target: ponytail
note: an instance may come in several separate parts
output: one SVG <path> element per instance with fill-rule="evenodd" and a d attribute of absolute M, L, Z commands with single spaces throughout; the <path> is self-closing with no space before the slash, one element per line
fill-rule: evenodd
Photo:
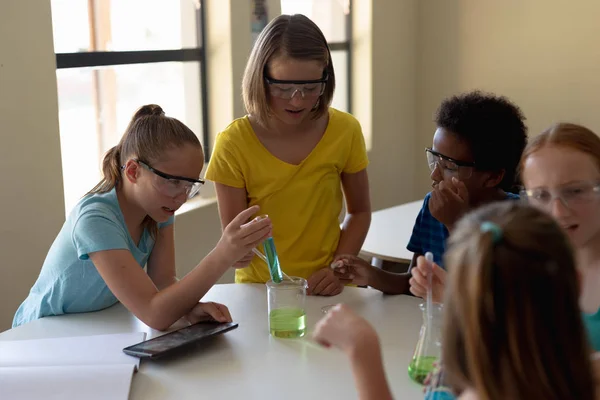
<path fill-rule="evenodd" d="M 113 189 L 119 182 L 121 175 L 120 145 L 117 145 L 108 150 L 104 157 L 102 164 L 102 170 L 103 178 L 96 186 L 89 191 L 86 195 L 97 193 L 106 193 Z"/>

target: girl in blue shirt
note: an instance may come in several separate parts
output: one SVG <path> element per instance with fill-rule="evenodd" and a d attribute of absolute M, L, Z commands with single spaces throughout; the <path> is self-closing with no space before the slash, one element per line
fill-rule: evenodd
<path fill-rule="evenodd" d="M 145 105 L 136 112 L 119 143 L 107 152 L 102 163 L 103 178 L 73 209 L 51 247 L 36 282 L 14 316 L 13 327 L 46 316 L 95 311 L 108 307 L 119 301 L 144 323 L 155 329 L 164 330 L 186 315 L 191 324 L 207 317 L 224 322 L 232 319 L 226 306 L 215 303 L 198 302 L 224 272 L 271 234 L 271 221 L 267 218 L 248 221 L 258 210 L 257 206 L 244 210 L 226 227 L 218 244 L 193 270 L 179 281 L 176 277 L 173 221 L 175 211 L 198 192 L 203 182 L 199 177 L 204 164 L 202 147 L 196 135 L 180 121 L 166 116 L 158 105 Z"/>

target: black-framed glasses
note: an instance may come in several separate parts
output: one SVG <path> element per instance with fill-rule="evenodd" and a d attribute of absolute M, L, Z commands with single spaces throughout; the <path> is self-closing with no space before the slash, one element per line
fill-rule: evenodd
<path fill-rule="evenodd" d="M 550 209 L 555 200 L 559 199 L 565 207 L 571 209 L 590 204 L 600 199 L 600 181 L 579 181 L 563 185 L 559 187 L 550 189 L 543 187 L 520 191 L 520 197 L 533 206 L 546 210 Z"/>
<path fill-rule="evenodd" d="M 190 199 L 196 195 L 197 195 L 202 185 L 205 183 L 204 180 L 172 175 L 160 171 L 150 166 L 149 164 L 138 159 L 133 160 L 147 170 L 153 173 L 157 179 L 153 179 L 153 184 L 157 190 L 166 195 L 172 197 L 176 197 L 182 193 L 186 193 L 187 198 Z"/>
<path fill-rule="evenodd" d="M 460 161 L 446 156 L 427 147 L 425 150 L 430 171 L 433 172 L 437 165 L 441 170 L 445 178 L 446 177 L 456 177 L 460 180 L 468 179 L 476 168 L 475 162 Z"/>
<path fill-rule="evenodd" d="M 321 79 L 313 80 L 279 80 L 270 78 L 265 73 L 264 78 L 268 85 L 270 94 L 275 97 L 288 100 L 292 99 L 299 91 L 303 98 L 315 98 L 320 96 L 324 93 L 328 79 L 326 73 Z"/>

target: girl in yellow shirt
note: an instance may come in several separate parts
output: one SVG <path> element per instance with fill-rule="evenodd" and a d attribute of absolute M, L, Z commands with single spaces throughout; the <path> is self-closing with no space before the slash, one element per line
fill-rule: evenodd
<path fill-rule="evenodd" d="M 224 227 L 241 211 L 252 205 L 260 205 L 261 213 L 268 214 L 273 224 L 273 235 L 282 269 L 287 275 L 308 278 L 309 294 L 335 295 L 341 292 L 345 283 L 335 276 L 329 266 L 341 254 L 358 254 L 370 225 L 371 212 L 367 171 L 368 159 L 360 124 L 353 116 L 330 107 L 335 87 L 335 77 L 330 51 L 323 33 L 311 20 L 302 15 L 282 15 L 271 21 L 258 38 L 247 63 L 243 79 L 243 99 L 248 115 L 234 121 L 218 135 L 205 178 L 215 182 L 221 221 Z M 236 264 L 236 282 L 267 282 L 270 278 L 267 265 L 251 252 Z M 346 216 L 340 228 L 339 220 L 344 198 L 346 202 Z"/>

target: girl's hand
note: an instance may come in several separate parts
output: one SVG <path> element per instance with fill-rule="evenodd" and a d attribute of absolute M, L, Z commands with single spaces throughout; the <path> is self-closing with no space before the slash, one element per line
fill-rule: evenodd
<path fill-rule="evenodd" d="M 313 337 L 319 343 L 326 347 L 334 346 L 340 349 L 350 356 L 353 356 L 358 350 L 373 351 L 379 346 L 378 336 L 372 326 L 365 320 L 357 315 L 348 307 L 342 304 L 338 304 L 327 313 L 316 325 Z"/>
<path fill-rule="evenodd" d="M 409 281 L 410 287 L 410 292 L 417 297 L 426 298 L 427 294 L 428 280 L 428 276 L 430 269 L 429 263 L 427 261 L 424 256 L 419 256 L 417 260 L 417 265 L 411 269 L 412 276 Z M 432 290 L 432 301 L 436 303 L 440 303 L 443 301 L 443 297 L 446 280 L 446 271 L 441 268 L 437 264 L 433 263 Z"/>
<path fill-rule="evenodd" d="M 308 278 L 307 283 L 308 285 L 307 294 L 311 295 L 334 296 L 340 294 L 343 290 L 344 286 L 342 282 L 335 276 L 333 271 L 328 267 L 319 270 L 314 273 Z"/>
<path fill-rule="evenodd" d="M 256 218 L 249 222 L 250 217 L 259 211 L 259 207 L 255 205 L 239 213 L 227 226 L 224 230 L 222 236 L 217 245 L 216 248 L 223 259 L 231 266 L 235 264 L 250 252 L 255 247 L 272 235 L 272 226 L 271 221 L 268 217 L 260 218 Z"/>
<path fill-rule="evenodd" d="M 370 281 L 373 267 L 366 261 L 358 257 L 351 255 L 338 255 L 332 264 L 335 276 L 339 278 L 342 282 L 355 284 L 359 286 L 368 286 Z"/>
<path fill-rule="evenodd" d="M 243 257 L 232 266 L 232 268 L 237 269 L 242 269 L 248 267 L 251 262 L 256 255 L 255 255 L 253 251 L 251 251 Z"/>
<path fill-rule="evenodd" d="M 226 322 L 232 322 L 232 318 L 228 309 L 225 305 L 219 303 L 209 302 L 206 303 L 200 302 L 186 315 L 186 318 L 190 324 L 194 324 L 203 321 L 209 321 L 213 320 L 219 322 L 225 323 Z"/>

